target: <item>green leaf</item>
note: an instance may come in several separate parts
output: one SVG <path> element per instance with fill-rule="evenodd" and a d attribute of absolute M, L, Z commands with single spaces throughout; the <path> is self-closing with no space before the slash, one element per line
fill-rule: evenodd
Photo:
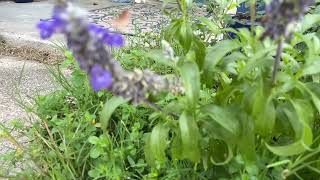
<path fill-rule="evenodd" d="M 230 133 L 236 136 L 239 134 L 239 124 L 233 112 L 226 108 L 224 108 L 214 105 L 206 105 L 201 108 L 201 112 L 205 115 L 209 115 L 212 119 L 213 120 L 218 123 L 222 127 Z"/>
<path fill-rule="evenodd" d="M 301 140 L 291 144 L 282 146 L 271 146 L 267 144 L 266 145 L 269 150 L 275 154 L 279 156 L 290 156 L 300 154 L 306 151 L 307 150 L 311 150 L 305 142 L 309 142 L 311 138 L 311 142 L 312 140 L 312 131 L 309 126 L 305 125 L 304 126 L 304 133 Z"/>
<path fill-rule="evenodd" d="M 244 113 L 241 114 L 239 114 L 240 121 L 241 125 L 241 134 L 239 138 L 238 143 L 239 150 L 245 162 L 249 165 L 256 162 L 256 148 L 255 141 L 254 126 L 253 121 L 251 118 L 251 117 Z"/>
<path fill-rule="evenodd" d="M 161 163 L 164 163 L 166 159 L 166 156 L 165 151 L 167 147 L 167 140 L 169 128 L 165 127 L 166 126 L 162 124 L 158 124 L 158 125 L 154 127 L 151 133 L 150 138 L 150 145 L 151 151 L 156 160 L 157 160 Z"/>
<path fill-rule="evenodd" d="M 320 14 L 309 14 L 305 15 L 301 24 L 302 24 L 301 31 L 301 32 L 305 32 L 306 31 L 315 25 L 315 24 L 320 22 Z"/>
<path fill-rule="evenodd" d="M 267 168 L 271 168 L 279 166 L 286 164 L 292 164 L 292 161 L 288 159 L 280 161 L 267 165 Z"/>
<path fill-rule="evenodd" d="M 103 149 L 99 147 L 93 147 L 95 148 L 91 149 L 90 153 L 90 157 L 94 159 L 98 158 L 103 152 Z"/>
<path fill-rule="evenodd" d="M 93 169 L 89 171 L 88 174 L 90 177 L 95 178 L 99 178 L 101 173 L 98 169 Z"/>
<path fill-rule="evenodd" d="M 230 52 L 240 47 L 240 43 L 237 42 L 239 41 L 231 40 L 226 40 L 218 42 L 215 46 L 212 47 L 209 47 L 206 54 L 205 64 L 205 68 L 209 71 L 215 68 L 215 67 L 222 59 L 222 58 Z"/>
<path fill-rule="evenodd" d="M 319 113 L 320 113 L 320 98 L 319 100 L 320 94 L 320 85 L 317 83 L 310 83 L 302 84 L 304 83 L 299 83 L 300 88 L 301 87 L 310 95 L 314 105 L 315 105 L 316 108 Z"/>
<path fill-rule="evenodd" d="M 185 53 L 189 51 L 190 49 L 193 38 L 192 28 L 191 28 L 190 24 L 186 22 L 182 22 L 180 27 L 179 36 L 178 36 L 180 44 L 181 44 L 184 49 L 184 51 Z"/>
<path fill-rule="evenodd" d="M 114 96 L 106 102 L 103 108 L 103 109 L 100 114 L 100 120 L 102 128 L 105 129 L 108 127 L 109 121 L 112 115 L 116 108 L 123 104 L 127 102 L 128 101 L 119 96 Z"/>
<path fill-rule="evenodd" d="M 254 100 L 252 112 L 255 122 L 255 132 L 263 136 L 269 135 L 272 131 L 275 125 L 276 113 L 274 105 L 272 101 L 272 98 L 268 92 L 266 92 L 268 87 L 264 87 L 263 80 L 259 80 L 261 81 L 258 87 L 257 88 Z"/>
<path fill-rule="evenodd" d="M 245 77 L 247 75 L 254 70 L 259 69 L 257 68 L 262 69 L 263 67 L 268 65 L 268 68 L 272 63 L 272 58 L 270 55 L 273 49 L 273 47 L 269 48 L 266 48 L 259 51 L 251 57 L 249 58 L 248 62 L 244 68 L 240 71 L 239 76 L 238 78 L 240 79 Z"/>
<path fill-rule="evenodd" d="M 307 52 L 305 56 L 306 62 L 307 64 L 311 64 L 313 60 L 314 61 L 320 60 L 319 59 L 319 57 L 318 57 L 320 49 L 320 41 L 316 34 L 314 33 L 307 33 L 309 34 L 301 35 L 300 36 L 300 37 L 307 46 L 308 51 Z"/>
<path fill-rule="evenodd" d="M 191 8 L 192 6 L 193 0 L 185 0 L 185 1 L 187 8 Z"/>
<path fill-rule="evenodd" d="M 180 69 L 181 77 L 182 78 L 188 102 L 188 107 L 190 110 L 194 110 L 198 101 L 200 92 L 200 75 L 198 67 L 194 62 L 185 62 Z"/>
<path fill-rule="evenodd" d="M 181 114 L 183 110 L 183 108 L 184 108 L 182 103 L 178 101 L 173 101 L 171 102 L 164 107 L 163 110 L 164 112 L 170 114 L 170 113 L 177 114 Z"/>
<path fill-rule="evenodd" d="M 179 122 L 179 124 L 181 136 L 183 151 L 183 157 L 188 159 L 196 163 L 200 162 L 200 158 L 201 154 L 200 150 L 199 143 L 200 136 L 198 127 L 196 122 L 194 118 L 186 113 L 185 111 L 180 117 Z"/>
<path fill-rule="evenodd" d="M 295 99 L 290 101 L 294 108 L 301 123 L 305 123 L 309 125 L 313 123 L 314 118 L 314 114 L 312 105 L 307 100 Z"/>
<path fill-rule="evenodd" d="M 320 73 L 320 60 L 319 62 L 320 57 L 317 57 L 318 59 L 307 65 L 303 68 L 302 73 L 301 75 L 304 76 L 316 74 Z"/>
<path fill-rule="evenodd" d="M 173 138 L 171 152 L 172 152 L 172 156 L 173 160 L 182 160 L 183 158 L 183 148 L 180 132 L 178 132 L 176 136 Z"/>
<path fill-rule="evenodd" d="M 262 106 L 261 109 L 260 114 L 259 111 L 255 111 L 255 130 L 258 134 L 263 135 L 269 135 L 272 131 L 275 125 L 276 113 L 274 105 L 271 99 L 267 99 Z"/>
<path fill-rule="evenodd" d="M 232 147 L 231 148 L 230 144 L 225 143 L 226 148 L 222 146 L 222 143 L 217 144 L 217 143 L 214 145 L 210 147 L 213 148 L 213 152 L 211 154 L 210 159 L 211 163 L 217 166 L 220 166 L 228 164 L 232 159 L 233 158 L 233 154 Z M 219 161 L 216 160 L 218 155 L 219 159 Z M 224 160 L 221 160 L 221 156 L 222 158 Z M 224 152 L 223 149 L 226 149 Z M 228 152 L 225 152 L 226 151 Z"/>
<path fill-rule="evenodd" d="M 179 34 L 179 29 L 181 25 L 182 21 L 183 20 L 179 19 L 177 20 L 173 20 L 171 24 L 166 28 L 164 35 L 165 40 L 168 42 L 172 42 L 173 39 L 177 39 L 176 38 Z"/>
<path fill-rule="evenodd" d="M 267 144 L 266 145 L 269 150 L 275 154 L 281 156 L 289 156 L 296 155 L 302 153 L 307 150 L 312 150 L 308 147 L 312 144 L 313 140 L 313 137 L 312 130 L 308 124 L 310 120 L 310 116 L 305 114 L 310 112 L 307 105 L 307 108 L 304 107 L 305 104 L 300 102 L 299 100 L 290 100 L 291 103 L 293 108 L 287 107 L 287 108 L 283 110 L 287 116 L 295 133 L 295 137 L 297 141 L 293 143 L 288 145 L 276 146 L 271 146 Z"/>
<path fill-rule="evenodd" d="M 174 68 L 175 67 L 175 63 L 172 60 L 165 58 L 162 50 L 151 50 L 148 52 L 146 52 L 146 56 L 151 59 L 158 63 Z"/>
<path fill-rule="evenodd" d="M 151 133 L 146 133 L 144 139 L 145 137 L 144 141 L 145 139 L 144 153 L 146 161 L 151 167 L 156 167 L 156 163 L 155 162 L 156 160 L 154 154 L 152 152 L 151 147 L 150 143 L 151 145 Z"/>
<path fill-rule="evenodd" d="M 220 30 L 219 26 L 217 25 L 213 22 L 207 18 L 205 17 L 201 17 L 197 18 L 199 19 L 201 23 L 207 26 L 210 31 L 216 35 L 220 34 L 221 33 Z"/>
<path fill-rule="evenodd" d="M 206 52 L 206 47 L 204 43 L 198 38 L 194 38 L 193 42 L 192 43 L 192 48 L 195 52 L 196 56 L 196 61 L 198 66 L 200 70 L 200 72 L 203 68 L 205 60 Z"/>
<path fill-rule="evenodd" d="M 99 141 L 99 138 L 95 136 L 90 136 L 88 139 L 89 143 L 96 145 Z"/>

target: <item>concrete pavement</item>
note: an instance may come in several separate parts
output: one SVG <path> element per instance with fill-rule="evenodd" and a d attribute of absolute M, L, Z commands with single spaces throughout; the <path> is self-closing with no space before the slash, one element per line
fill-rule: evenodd
<path fill-rule="evenodd" d="M 23 108 L 19 107 L 19 101 L 22 101 L 27 104 L 31 105 L 33 102 L 30 97 L 35 97 L 35 95 L 42 95 L 50 92 L 58 88 L 58 86 L 54 81 L 46 66 L 46 65 L 34 61 L 13 57 L 4 56 L 0 56 L 0 123 L 7 127 L 11 127 L 10 122 L 11 120 L 15 120 L 19 121 L 23 124 L 27 125 L 33 121 L 34 121 L 34 118 L 30 119 L 30 114 L 28 115 Z M 0 157 L 5 153 L 14 151 L 14 148 L 12 144 L 2 137 L 0 135 Z M 27 142 L 26 137 L 22 137 L 20 134 L 13 130 L 12 135 L 20 142 Z M 1 171 L 11 167 L 10 162 L 3 162 L 0 160 L 1 165 L 0 168 L 0 175 Z M 9 171 L 14 174 L 15 171 L 19 171 L 19 167 L 16 167 L 14 170 L 10 168 Z"/>
<path fill-rule="evenodd" d="M 37 62 L 14 57 L 0 56 L 0 122 L 6 122 L 13 119 L 17 119 L 24 118 L 26 114 L 23 109 L 19 107 L 17 99 L 19 100 L 21 94 L 21 98 L 26 101 L 31 101 L 26 97 L 33 97 L 34 95 L 47 93 L 57 88 L 57 86 L 53 80 L 46 66 L 46 65 Z"/>
<path fill-rule="evenodd" d="M 46 19 L 50 18 L 53 4 L 48 0 L 44 1 L 29 3 L 15 3 L 11 1 L 0 1 L 0 55 L 13 56 L 21 57 L 25 59 L 34 60 L 46 63 L 54 63 L 60 60 L 63 56 L 61 52 L 52 47 L 53 46 L 53 42 L 58 43 L 64 42 L 64 39 L 60 36 L 55 36 L 49 40 L 40 40 L 39 33 L 35 25 L 42 19 Z M 111 0 L 74 0 L 75 4 L 89 11 L 92 10 L 104 8 L 112 6 L 122 5 L 118 3 L 116 4 L 111 2 Z"/>

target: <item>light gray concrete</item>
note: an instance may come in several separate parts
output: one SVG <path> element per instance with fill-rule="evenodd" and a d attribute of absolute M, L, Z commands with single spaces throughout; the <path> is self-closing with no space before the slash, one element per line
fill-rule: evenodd
<path fill-rule="evenodd" d="M 37 95 L 41 95 L 49 93 L 58 88 L 58 85 L 54 81 L 48 69 L 47 65 L 41 64 L 41 63 L 29 60 L 25 60 L 20 58 L 4 56 L 0 56 L 0 123 L 10 128 L 11 126 L 10 121 L 15 120 L 19 121 L 28 126 L 37 119 L 34 115 L 26 113 L 24 109 L 19 104 L 21 102 L 30 106 L 34 103 L 32 99 Z M 6 138 L 0 137 L 0 156 L 5 153 L 14 151 L 15 147 Z M 9 170 L 9 173 L 15 174 L 13 173 L 20 170 L 18 166 L 13 169 L 7 169 L 12 166 L 7 162 L 0 162 L 0 175 L 2 170 Z M 25 136 L 22 136 L 17 132 L 13 130 L 12 134 L 18 142 L 23 144 L 28 141 Z"/>
<path fill-rule="evenodd" d="M 15 3 L 10 1 L 8 2 L 0 2 L 0 32 L 4 32 L 16 34 L 20 34 L 26 36 L 30 36 L 31 39 L 38 39 L 39 34 L 35 26 L 40 19 L 47 19 L 51 17 L 51 15 L 53 4 L 48 1 L 35 2 L 31 3 Z M 91 10 L 103 8 L 112 6 L 117 5 L 107 0 L 74 0 L 75 4 L 87 10 Z M 96 5 L 92 5 L 95 3 Z"/>
<path fill-rule="evenodd" d="M 54 82 L 46 66 L 37 62 L 24 60 L 19 58 L 0 56 L 0 122 L 6 122 L 13 119 L 22 119 L 26 117 L 26 114 L 23 109 L 18 106 L 17 100 L 20 100 L 20 94 L 25 102 L 28 102 L 28 96 L 33 97 L 38 94 L 42 94 L 47 93 L 55 89 L 57 86 Z"/>

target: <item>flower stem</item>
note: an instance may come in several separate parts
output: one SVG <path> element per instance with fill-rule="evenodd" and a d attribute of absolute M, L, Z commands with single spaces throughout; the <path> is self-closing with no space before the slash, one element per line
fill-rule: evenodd
<path fill-rule="evenodd" d="M 256 16 L 256 0 L 251 0 L 250 3 L 250 12 L 251 28 L 251 32 L 254 33 L 255 24 Z"/>
<path fill-rule="evenodd" d="M 283 38 L 280 38 L 278 42 L 277 53 L 276 51 L 276 56 L 273 68 L 272 79 L 272 85 L 275 85 L 276 81 L 276 76 L 279 68 L 281 57 L 282 52 L 283 48 Z"/>

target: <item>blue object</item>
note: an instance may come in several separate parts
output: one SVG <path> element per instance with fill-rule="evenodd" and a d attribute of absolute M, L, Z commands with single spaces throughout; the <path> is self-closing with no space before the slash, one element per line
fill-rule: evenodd
<path fill-rule="evenodd" d="M 237 8 L 237 12 L 235 13 L 240 14 L 238 13 L 246 14 L 250 14 L 250 4 L 248 3 L 241 3 L 239 7 Z M 257 14 L 264 14 L 265 8 L 265 4 L 263 0 L 258 0 L 256 3 L 256 10 Z"/>
<path fill-rule="evenodd" d="M 241 3 L 237 9 L 236 13 L 237 14 L 233 17 L 234 21 L 231 25 L 230 23 L 230 27 L 236 29 L 245 28 L 250 30 L 251 26 L 250 17 L 250 4 L 248 3 Z M 265 14 L 265 4 L 263 0 L 258 0 L 256 6 L 256 10 L 257 16 L 260 16 Z M 228 33 L 231 38 L 235 38 L 237 37 L 235 33 L 230 32 Z M 243 19 L 238 19 L 238 18 L 242 18 Z"/>
<path fill-rule="evenodd" d="M 250 29 L 251 25 L 249 24 L 244 24 L 237 21 L 234 22 L 234 23 L 229 26 L 234 29 L 238 29 L 243 28 Z M 231 32 L 230 32 L 227 34 L 231 37 L 230 38 L 234 39 L 238 37 L 237 36 L 235 33 Z"/>
<path fill-rule="evenodd" d="M 16 3 L 26 3 L 33 2 L 33 0 L 15 0 Z"/>
<path fill-rule="evenodd" d="M 237 9 L 236 13 L 239 14 L 237 13 L 242 13 L 246 14 L 250 13 L 250 7 L 246 4 L 248 3 L 241 3 L 239 7 Z"/>

